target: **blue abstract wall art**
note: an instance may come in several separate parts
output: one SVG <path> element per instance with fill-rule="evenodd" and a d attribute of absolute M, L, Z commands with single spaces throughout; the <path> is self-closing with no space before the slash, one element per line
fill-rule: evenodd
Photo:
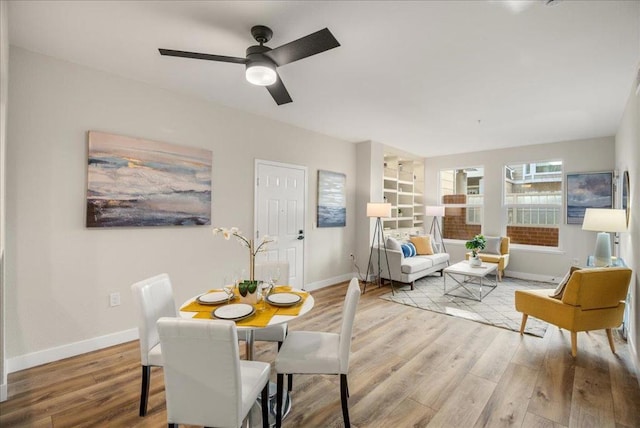
<path fill-rule="evenodd" d="M 318 173 L 318 202 L 317 221 L 318 227 L 346 227 L 346 175 L 341 173 L 319 170 Z"/>

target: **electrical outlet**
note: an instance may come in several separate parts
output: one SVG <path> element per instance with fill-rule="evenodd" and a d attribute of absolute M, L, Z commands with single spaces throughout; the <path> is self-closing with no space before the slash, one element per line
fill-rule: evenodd
<path fill-rule="evenodd" d="M 573 266 L 578 266 L 579 264 L 579 259 L 577 258 L 573 258 L 572 263 Z"/>
<path fill-rule="evenodd" d="M 118 306 L 121 304 L 120 293 L 118 292 L 114 292 L 109 295 L 110 301 L 110 307 L 113 307 Z"/>

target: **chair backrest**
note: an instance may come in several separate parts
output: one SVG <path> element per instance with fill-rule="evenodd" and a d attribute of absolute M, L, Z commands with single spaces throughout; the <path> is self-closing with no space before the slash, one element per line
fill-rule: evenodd
<path fill-rule="evenodd" d="M 168 422 L 203 426 L 238 427 L 242 425 L 241 412 L 242 396 L 239 353 L 236 326 L 234 322 L 223 320 L 207 320 L 172 318 L 162 318 L 157 322 L 164 359 L 164 369 L 167 415 Z"/>
<path fill-rule="evenodd" d="M 161 317 L 176 317 L 177 313 L 171 283 L 168 275 L 164 273 L 136 283 L 131 286 L 134 304 L 137 308 L 140 343 L 141 361 L 142 365 L 149 365 L 148 354 L 151 349 L 159 343 L 159 339 L 156 324 Z"/>
<path fill-rule="evenodd" d="M 354 321 L 357 307 L 360 297 L 361 292 L 358 278 L 353 277 L 350 283 L 346 295 L 343 307 L 343 316 L 340 335 L 339 349 L 340 371 L 341 374 L 347 374 L 348 372 L 350 351 Z"/>
<path fill-rule="evenodd" d="M 284 285 L 289 284 L 289 261 L 264 261 L 262 262 L 256 262 L 254 275 L 257 280 L 261 280 L 267 282 L 271 279 L 271 274 L 275 269 L 279 269 L 280 273 L 279 279 L 278 283 Z"/>
<path fill-rule="evenodd" d="M 577 270 L 572 273 L 564 291 L 562 299 L 563 303 L 575 306 L 579 306 L 584 310 L 617 307 L 626 297 L 632 273 L 631 269 L 620 267 L 612 268 L 589 268 Z"/>

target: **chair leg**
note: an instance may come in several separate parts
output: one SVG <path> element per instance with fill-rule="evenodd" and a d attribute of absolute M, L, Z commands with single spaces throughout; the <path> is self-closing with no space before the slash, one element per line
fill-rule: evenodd
<path fill-rule="evenodd" d="M 571 356 L 575 358 L 577 354 L 577 332 L 575 331 L 571 331 Z"/>
<path fill-rule="evenodd" d="M 350 428 L 349 412 L 348 407 L 348 388 L 347 375 L 341 373 L 340 378 L 341 400 L 343 416 L 345 428 Z"/>
<path fill-rule="evenodd" d="M 293 374 L 288 374 L 288 383 L 287 388 L 288 392 L 291 392 L 293 387 Z"/>
<path fill-rule="evenodd" d="M 142 380 L 141 389 L 140 404 L 139 414 L 142 418 L 146 415 L 150 383 L 151 370 L 151 366 L 146 366 L 142 365 Z"/>
<path fill-rule="evenodd" d="M 282 410 L 283 392 L 284 374 L 278 373 L 277 376 L 277 383 L 276 406 L 276 428 L 280 428 L 282 423 Z"/>
<path fill-rule="evenodd" d="M 611 328 L 607 328 L 606 330 L 607 336 L 611 350 L 614 354 L 616 353 L 614 341 Z"/>
<path fill-rule="evenodd" d="M 263 428 L 270 428 L 269 419 L 269 380 L 267 382 L 262 390 L 261 397 L 262 409 L 262 417 L 263 425 L 262 423 Z"/>
<path fill-rule="evenodd" d="M 520 334 L 523 335 L 528 317 L 528 314 L 523 313 L 520 330 Z"/>

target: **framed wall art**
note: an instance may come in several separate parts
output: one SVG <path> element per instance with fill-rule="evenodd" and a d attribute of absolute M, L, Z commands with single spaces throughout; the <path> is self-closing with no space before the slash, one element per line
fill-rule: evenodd
<path fill-rule="evenodd" d="M 607 172 L 571 173 L 566 174 L 566 224 L 582 224 L 585 212 L 587 208 L 613 208 L 613 172 Z"/>
<path fill-rule="evenodd" d="M 629 171 L 624 171 L 622 181 L 622 192 L 621 199 L 622 197 L 621 203 L 622 209 L 624 209 L 626 213 L 626 217 L 627 227 L 629 227 L 630 215 L 631 204 L 630 203 L 630 184 Z"/>
<path fill-rule="evenodd" d="M 342 227 L 346 226 L 346 174 L 320 170 L 318 172 L 318 198 L 317 221 L 318 227 Z"/>
<path fill-rule="evenodd" d="M 86 226 L 91 228 L 112 227 L 211 225 L 211 178 L 212 152 L 208 150 L 140 139 L 94 131 L 90 131 L 88 141 L 88 157 L 86 219 Z"/>

